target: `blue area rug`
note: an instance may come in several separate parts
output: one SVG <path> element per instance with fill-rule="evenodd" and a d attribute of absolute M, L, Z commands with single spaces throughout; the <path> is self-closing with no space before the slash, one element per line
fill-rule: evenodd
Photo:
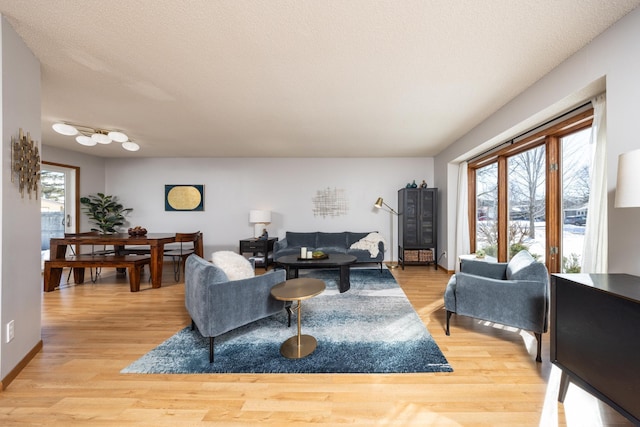
<path fill-rule="evenodd" d="M 351 273 L 351 290 L 341 294 L 337 290 L 338 270 L 303 270 L 299 275 L 323 279 L 326 284 L 325 292 L 302 303 L 302 333 L 314 336 L 318 342 L 316 350 L 304 359 L 292 360 L 280 355 L 280 344 L 297 332 L 295 313 L 292 317 L 292 326 L 287 328 L 287 316 L 284 312 L 231 331 L 215 338 L 215 362 L 210 364 L 208 358 L 209 339 L 186 327 L 135 362 L 120 372 L 125 373 L 377 373 L 453 372 L 451 367 L 395 280 L 388 270 L 370 269 L 353 269 Z"/>

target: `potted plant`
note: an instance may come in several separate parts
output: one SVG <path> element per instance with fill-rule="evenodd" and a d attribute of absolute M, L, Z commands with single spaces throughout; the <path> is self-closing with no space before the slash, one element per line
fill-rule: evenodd
<path fill-rule="evenodd" d="M 115 227 L 123 225 L 127 213 L 133 210 L 132 208 L 125 208 L 122 204 L 118 202 L 116 196 L 106 195 L 100 192 L 95 195 L 90 195 L 86 197 L 81 197 L 80 201 L 83 206 L 83 211 L 87 214 L 89 218 L 98 228 L 92 228 L 92 231 L 98 231 L 105 234 L 118 232 Z"/>

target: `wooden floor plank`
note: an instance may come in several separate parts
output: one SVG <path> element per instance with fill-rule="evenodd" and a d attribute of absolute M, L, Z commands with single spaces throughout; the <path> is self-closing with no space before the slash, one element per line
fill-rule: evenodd
<path fill-rule="evenodd" d="M 184 307 L 184 284 L 173 282 L 172 265 L 167 265 L 162 288 L 152 290 L 146 273 L 142 280 L 140 292 L 131 294 L 126 276 L 116 275 L 115 270 L 104 269 L 98 282 L 75 286 L 63 284 L 60 290 L 43 294 L 42 333 L 44 348 L 0 395 L 0 425 L 97 426 L 196 426 L 310 425 L 425 426 L 625 426 L 630 424 L 617 413 L 576 387 L 571 386 L 564 406 L 556 402 L 559 379 L 558 372 L 549 362 L 549 333 L 543 337 L 543 364 L 535 363 L 535 340 L 531 334 L 461 316 L 452 316 L 450 337 L 444 334 L 443 294 L 449 275 L 442 270 L 417 266 L 393 270 L 394 275 L 454 369 L 453 373 L 417 374 L 267 374 L 147 375 L 119 374 L 120 370 L 190 323 Z"/>

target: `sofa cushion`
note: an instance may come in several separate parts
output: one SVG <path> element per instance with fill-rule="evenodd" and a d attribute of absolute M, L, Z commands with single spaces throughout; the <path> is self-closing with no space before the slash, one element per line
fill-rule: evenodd
<path fill-rule="evenodd" d="M 337 248 L 342 248 L 342 251 L 346 250 L 347 247 L 346 234 L 345 232 L 330 233 L 322 232 L 317 232 L 317 247 L 324 247 L 328 248 L 332 247 Z"/>
<path fill-rule="evenodd" d="M 371 262 L 377 262 L 382 261 L 382 254 L 380 251 L 376 257 L 371 257 L 371 253 L 367 250 L 357 249 L 348 249 L 346 252 L 347 255 L 351 255 L 355 256 L 357 260 L 356 262 L 362 262 L 366 263 Z"/>
<path fill-rule="evenodd" d="M 188 257 L 186 264 L 184 265 L 189 265 L 189 269 L 185 266 L 185 283 L 187 280 L 187 274 L 192 281 L 203 282 L 208 282 L 216 284 L 221 283 L 225 283 L 229 281 L 227 276 L 222 269 L 194 254 L 193 254 Z"/>
<path fill-rule="evenodd" d="M 384 246 L 384 239 L 379 233 L 375 232 L 376 233 L 370 233 L 365 236 L 356 242 L 350 245 L 349 249 L 353 250 L 356 249 L 365 250 L 370 253 L 371 258 L 376 258 L 380 251 L 380 243 L 382 242 Z"/>
<path fill-rule="evenodd" d="M 346 245 L 348 248 L 355 243 L 359 241 L 367 236 L 372 233 L 364 232 L 346 232 Z"/>
<path fill-rule="evenodd" d="M 507 280 L 531 280 L 537 278 L 537 275 L 533 273 L 539 270 L 532 266 L 536 261 L 527 250 L 522 250 L 512 257 L 507 264 L 506 275 Z"/>
<path fill-rule="evenodd" d="M 295 255 L 299 257 L 301 253 L 300 247 L 295 246 L 297 247 L 286 247 L 282 249 L 279 249 L 275 255 L 274 256 L 276 260 L 281 257 L 291 255 Z"/>
<path fill-rule="evenodd" d="M 347 252 L 347 250 L 343 245 L 342 247 L 336 246 L 320 246 L 314 250 L 325 252 L 323 253 L 330 254 L 343 254 Z"/>
<path fill-rule="evenodd" d="M 286 239 L 288 243 L 288 246 L 301 248 L 299 247 L 316 248 L 316 240 L 317 232 L 310 232 L 306 233 L 302 232 L 286 232 Z"/>
<path fill-rule="evenodd" d="M 232 251 L 220 251 L 212 253 L 212 263 L 223 271 L 226 275 L 229 281 L 233 281 L 250 278 L 255 276 L 255 272 L 249 260 L 242 256 Z"/>

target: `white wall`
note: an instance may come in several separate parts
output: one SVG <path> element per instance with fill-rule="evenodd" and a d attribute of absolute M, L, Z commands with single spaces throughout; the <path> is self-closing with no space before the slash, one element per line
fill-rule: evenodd
<path fill-rule="evenodd" d="M 640 275 L 638 242 L 640 242 L 640 208 L 618 209 L 613 208 L 613 197 L 616 185 L 617 158 L 620 154 L 640 147 L 640 103 L 640 57 L 637 53 L 640 36 L 640 9 L 635 9 L 617 23 L 455 143 L 435 158 L 435 183 L 443 192 L 456 194 L 456 180 L 451 179 L 451 164 L 471 156 L 490 146 L 506 140 L 522 132 L 536 122 L 540 123 L 549 118 L 596 95 L 606 81 L 607 97 L 608 181 L 609 199 L 609 269 L 611 273 L 619 272 Z M 442 242 L 444 248 L 452 254 L 455 246 L 455 233 L 449 232 L 454 228 L 444 223 L 440 223 L 440 232 L 447 237 Z M 441 211 L 445 218 L 455 218 L 456 198 L 447 196 L 448 203 Z M 446 265 L 453 270 L 454 260 L 450 255 Z"/>
<path fill-rule="evenodd" d="M 0 155 L 2 173 L 0 177 L 2 192 L 0 200 L 1 239 L 0 260 L 0 378 L 5 378 L 28 353 L 37 346 L 41 338 L 41 297 L 40 254 L 40 201 L 32 194 L 31 200 L 27 194 L 22 199 L 16 183 L 12 183 L 10 178 L 11 150 L 11 136 L 18 137 L 20 128 L 29 133 L 39 148 L 41 135 L 40 124 L 40 64 L 3 16 L 0 21 L 1 31 L 1 67 L 2 73 L 1 96 L 1 111 L 2 149 Z M 15 340 L 6 343 L 6 324 L 11 320 L 15 321 Z"/>
<path fill-rule="evenodd" d="M 424 179 L 429 183 L 433 183 L 433 158 L 396 158 L 384 159 L 362 158 L 317 158 L 188 158 L 166 159 L 162 158 L 130 159 L 107 159 L 106 168 L 106 193 L 117 195 L 123 204 L 134 209 L 129 218 L 130 225 L 142 225 L 151 232 L 202 231 L 204 235 L 205 254 L 208 258 L 213 250 L 238 250 L 238 240 L 253 236 L 253 226 L 247 221 L 250 209 L 272 210 L 272 223 L 267 227 L 270 235 L 283 238 L 286 231 L 378 231 L 389 239 L 389 213 L 372 207 L 378 197 L 382 197 L 392 207 L 397 208 L 397 191 L 413 180 L 419 183 Z M 164 212 L 164 188 L 165 184 L 205 184 L 205 212 Z M 348 213 L 343 216 L 322 218 L 313 214 L 313 199 L 317 192 L 328 188 L 344 190 L 348 205 Z M 397 222 L 394 218 L 394 242 L 397 248 Z"/>

